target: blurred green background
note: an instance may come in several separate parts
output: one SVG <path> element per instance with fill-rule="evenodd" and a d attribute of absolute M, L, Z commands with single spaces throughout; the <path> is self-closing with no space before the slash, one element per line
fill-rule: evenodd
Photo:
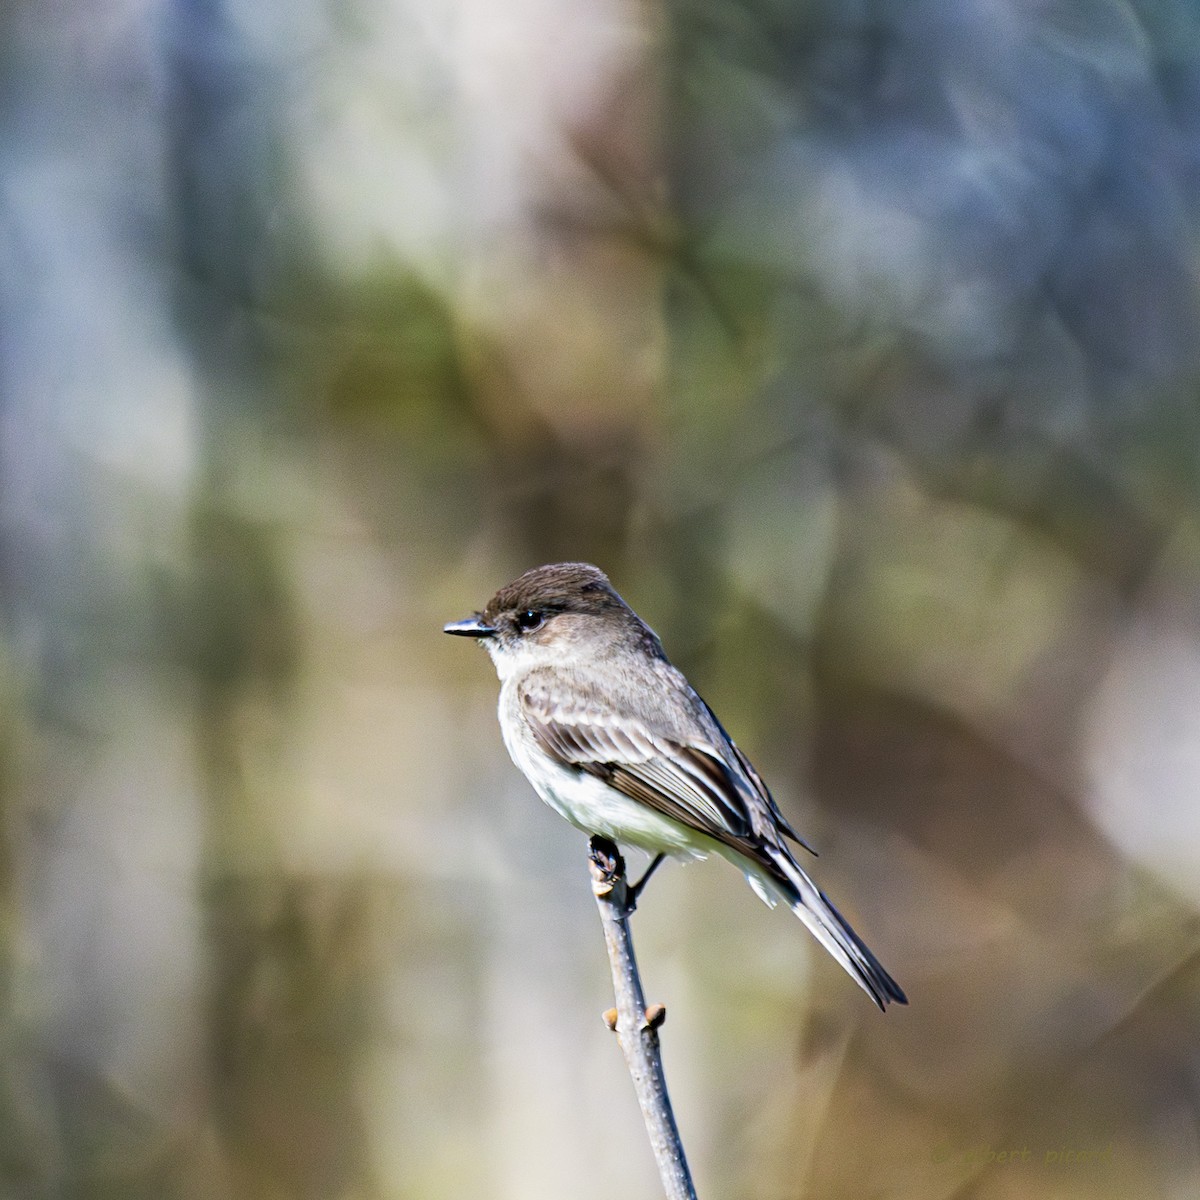
<path fill-rule="evenodd" d="M 649 998 L 667 1003 L 666 1068 L 702 1198 L 1172 1198 L 1200 1195 L 1200 452 L 1197 258 L 1200 188 L 1200 10 L 1187 0 L 509 0 L 10 0 L 0 18 L 0 1197 L 184 1200 L 544 1200 L 657 1195 L 657 1181 L 621 1056 L 599 1018 L 612 996 L 580 835 L 539 803 L 502 750 L 490 664 L 441 630 L 526 567 L 564 558 L 596 561 L 647 620 L 770 782 L 785 814 L 821 850 L 818 878 L 909 992 L 912 1007 L 881 1017 L 788 913 L 767 911 L 724 863 L 670 866 L 647 893 L 634 927 Z"/>

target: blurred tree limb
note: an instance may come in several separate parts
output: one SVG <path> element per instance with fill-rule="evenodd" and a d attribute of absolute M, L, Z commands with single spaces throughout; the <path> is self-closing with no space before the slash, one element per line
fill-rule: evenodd
<path fill-rule="evenodd" d="M 589 848 L 589 864 L 613 976 L 616 1010 L 605 1015 L 612 1029 L 616 1032 L 643 1114 L 650 1142 L 668 1200 L 697 1200 L 666 1086 L 657 1031 L 665 1016 L 665 1009 L 658 1004 L 647 1010 L 636 962 L 628 920 L 635 906 L 637 889 L 631 889 L 626 882 L 625 863 L 616 846 L 606 838 L 593 836 Z"/>

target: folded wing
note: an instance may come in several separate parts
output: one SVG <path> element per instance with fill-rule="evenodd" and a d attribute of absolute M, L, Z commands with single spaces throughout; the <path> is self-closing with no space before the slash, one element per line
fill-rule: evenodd
<path fill-rule="evenodd" d="M 567 707 L 554 701 L 548 690 L 531 681 L 521 689 L 520 700 L 526 722 L 543 749 L 561 763 L 592 774 L 628 796 L 677 821 L 745 853 L 755 854 L 755 827 L 747 803 L 747 793 L 753 794 L 753 784 L 737 775 L 723 757 L 719 746 L 696 740 L 686 742 L 666 736 L 595 702 Z"/>

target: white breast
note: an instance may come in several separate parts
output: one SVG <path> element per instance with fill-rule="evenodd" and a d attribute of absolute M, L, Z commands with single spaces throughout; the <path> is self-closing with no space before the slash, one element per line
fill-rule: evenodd
<path fill-rule="evenodd" d="M 716 846 L 707 838 L 618 791 L 592 775 L 563 765 L 545 755 L 525 722 L 511 675 L 502 685 L 499 704 L 500 727 L 511 758 L 545 802 L 583 832 L 605 836 L 619 844 L 635 846 L 651 853 L 663 852 L 689 858 L 703 857 Z"/>

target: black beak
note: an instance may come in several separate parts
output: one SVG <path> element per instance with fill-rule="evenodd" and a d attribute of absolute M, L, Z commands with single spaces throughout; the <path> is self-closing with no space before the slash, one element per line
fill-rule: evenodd
<path fill-rule="evenodd" d="M 496 635 L 497 630 L 485 623 L 479 615 L 458 621 L 449 623 L 444 626 L 444 633 L 455 635 L 478 638 L 488 638 Z"/>

